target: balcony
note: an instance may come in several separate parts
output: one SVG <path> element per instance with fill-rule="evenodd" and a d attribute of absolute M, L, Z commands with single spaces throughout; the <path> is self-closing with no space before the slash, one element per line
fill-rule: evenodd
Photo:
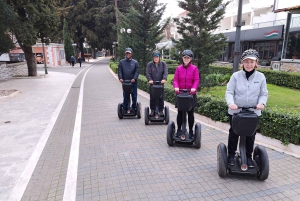
<path fill-rule="evenodd" d="M 253 24 L 253 28 L 258 28 L 274 26 L 281 25 L 285 25 L 286 23 L 286 19 L 283 19 L 279 20 L 272 21 L 257 23 Z M 300 27 L 300 16 L 296 17 L 293 17 L 291 20 L 291 24 L 290 28 L 296 27 Z"/>

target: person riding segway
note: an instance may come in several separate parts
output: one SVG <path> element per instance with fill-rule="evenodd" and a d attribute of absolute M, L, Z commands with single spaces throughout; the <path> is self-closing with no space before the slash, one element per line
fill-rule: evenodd
<path fill-rule="evenodd" d="M 169 118 L 169 110 L 168 106 L 164 107 L 164 83 L 166 82 L 168 74 L 168 69 L 166 63 L 161 61 L 160 58 L 161 55 L 159 51 L 155 50 L 152 54 L 153 61 L 148 63 L 147 65 L 146 72 L 146 76 L 149 84 L 150 84 L 149 88 L 150 94 L 150 109 L 151 111 L 149 115 L 149 107 L 145 107 L 145 124 L 148 125 L 149 121 L 154 122 L 161 122 L 165 121 L 167 125 L 168 124 Z M 162 111 L 165 110 L 165 113 Z"/>
<path fill-rule="evenodd" d="M 177 131 L 175 135 L 175 125 L 173 121 L 168 124 L 167 137 L 168 146 L 172 146 L 174 142 L 177 143 L 181 143 L 194 144 L 196 148 L 201 148 L 201 127 L 200 123 L 196 123 L 194 131 L 193 129 L 194 123 L 194 109 L 197 105 L 197 101 L 196 94 L 200 80 L 198 68 L 191 63 L 194 56 L 193 52 L 190 50 L 184 50 L 182 53 L 183 64 L 177 67 L 174 75 L 173 84 L 176 94 L 176 102 L 175 107 L 178 108 L 177 121 Z M 186 114 L 187 112 L 188 116 L 188 122 L 189 132 L 187 132 L 186 125 L 187 125 Z"/>
<path fill-rule="evenodd" d="M 125 51 L 125 59 L 121 60 L 118 66 L 118 76 L 119 80 L 122 84 L 123 92 L 123 103 L 119 103 L 118 106 L 118 116 L 121 120 L 124 116 L 136 116 L 141 119 L 141 115 L 140 111 L 141 107 L 141 103 L 137 101 L 137 84 L 139 73 L 139 65 L 137 61 L 133 59 L 132 58 L 132 54 L 133 52 L 131 48 L 126 48 Z M 130 96 L 131 94 L 132 101 L 132 105 L 130 106 Z"/>
<path fill-rule="evenodd" d="M 233 74 L 228 82 L 225 96 L 228 107 L 230 125 L 228 141 L 228 158 L 227 156 L 226 146 L 221 142 L 218 147 L 218 170 L 219 176 L 224 177 L 226 174 L 227 170 L 233 174 L 243 174 L 256 175 L 261 180 L 267 179 L 269 174 L 269 163 L 267 153 L 264 147 L 260 145 L 256 146 L 254 150 L 253 162 L 252 156 L 256 132 L 261 112 L 265 107 L 268 97 L 268 93 L 266 79 L 263 73 L 256 71 L 259 54 L 255 49 L 250 49 L 243 52 L 241 59 L 243 69 Z M 240 138 L 239 152 L 236 152 L 239 138 Z"/>

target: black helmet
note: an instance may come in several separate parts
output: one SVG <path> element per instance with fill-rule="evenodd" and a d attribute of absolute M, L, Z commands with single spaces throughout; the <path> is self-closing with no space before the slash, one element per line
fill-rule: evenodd
<path fill-rule="evenodd" d="M 161 55 L 159 51 L 157 50 L 156 50 L 152 52 L 152 57 L 160 57 Z"/>
<path fill-rule="evenodd" d="M 127 47 L 126 49 L 125 47 L 125 53 L 131 53 L 132 55 L 133 52 L 131 48 Z"/>
<path fill-rule="evenodd" d="M 187 49 L 188 50 L 184 50 L 182 53 L 182 57 L 187 56 L 191 57 L 192 59 L 194 57 L 193 52 L 191 50 Z"/>
<path fill-rule="evenodd" d="M 241 57 L 241 62 L 244 60 L 249 58 L 250 59 L 257 60 L 259 59 L 259 55 L 257 51 L 254 49 L 249 49 L 245 51 L 244 51 Z"/>

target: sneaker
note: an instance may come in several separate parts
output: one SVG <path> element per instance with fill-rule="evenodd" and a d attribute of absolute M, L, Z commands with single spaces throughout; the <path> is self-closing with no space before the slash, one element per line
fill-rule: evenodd
<path fill-rule="evenodd" d="M 180 129 L 178 129 L 176 135 L 176 137 L 180 137 L 182 133 L 182 130 Z"/>
<path fill-rule="evenodd" d="M 249 168 L 254 168 L 254 163 L 252 159 L 253 158 L 247 157 L 247 164 Z"/>
<path fill-rule="evenodd" d="M 193 134 L 193 130 L 189 130 L 189 138 L 191 138 L 192 139 L 194 135 Z"/>
<path fill-rule="evenodd" d="M 228 163 L 230 166 L 234 166 L 235 164 L 235 155 L 229 155 L 228 158 Z"/>
<path fill-rule="evenodd" d="M 160 117 L 163 117 L 164 115 L 163 111 L 159 111 L 159 113 L 158 113 Z"/>
<path fill-rule="evenodd" d="M 151 117 L 154 116 L 155 112 L 154 110 L 151 110 L 150 115 Z"/>

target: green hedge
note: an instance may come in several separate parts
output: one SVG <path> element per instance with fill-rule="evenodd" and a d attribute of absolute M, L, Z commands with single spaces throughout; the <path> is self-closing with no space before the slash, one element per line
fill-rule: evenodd
<path fill-rule="evenodd" d="M 277 71 L 262 69 L 257 70 L 265 74 L 265 76 L 268 84 L 275 84 L 273 85 L 283 86 L 296 89 L 300 89 L 300 73 L 294 73 L 279 71 Z M 233 74 L 232 73 L 232 68 L 230 67 L 210 66 L 210 73 Z"/>
<path fill-rule="evenodd" d="M 287 113 L 278 109 L 270 109 L 268 108 L 264 110 L 260 119 L 259 130 L 263 135 L 280 140 L 285 145 L 292 143 L 296 145 L 300 145 L 300 116 L 295 114 Z M 230 122 L 227 114 L 228 107 L 225 101 L 213 96 L 200 94 L 198 92 L 197 97 L 199 107 L 194 111 L 215 121 L 226 122 Z M 165 84 L 165 101 L 175 104 L 175 95 L 174 90 L 171 84 Z M 139 75 L 138 82 L 138 88 L 144 91 L 149 92 L 149 86 L 146 77 L 142 75 Z M 111 69 L 116 73 L 116 64 L 110 64 Z"/>

